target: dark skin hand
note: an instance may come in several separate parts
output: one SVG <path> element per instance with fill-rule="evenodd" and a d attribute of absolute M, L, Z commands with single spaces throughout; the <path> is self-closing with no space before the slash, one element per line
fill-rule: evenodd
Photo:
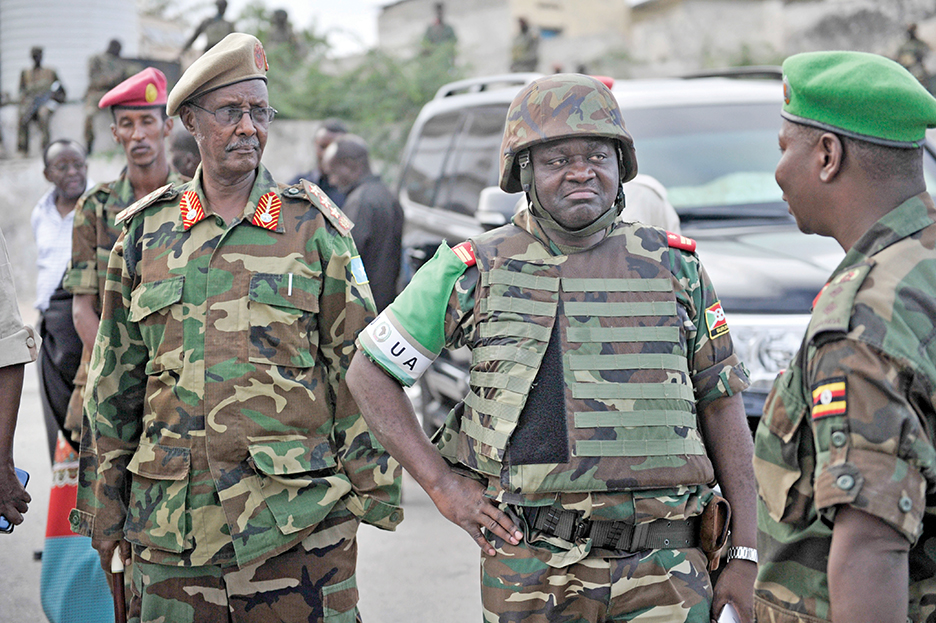
<path fill-rule="evenodd" d="M 898 532 L 879 518 L 849 506 L 841 506 L 836 513 L 828 565 L 828 580 L 831 603 L 831 617 L 834 622 L 863 623 L 904 623 L 907 619 L 909 575 L 908 556 L 911 543 Z"/>
<path fill-rule="evenodd" d="M 102 568 L 107 574 L 111 574 L 113 554 L 119 544 L 124 567 L 126 568 L 131 564 L 131 547 L 130 543 L 123 539 L 117 540 L 107 540 L 92 538 L 92 547 L 99 553 Z"/>
<path fill-rule="evenodd" d="M 484 496 L 484 487 L 477 481 L 458 475 L 452 470 L 429 440 L 419 423 L 412 406 L 399 384 L 359 351 L 353 359 L 347 375 L 347 383 L 371 430 L 382 445 L 416 480 L 428 494 L 440 512 L 450 521 L 465 530 L 487 555 L 495 555 L 494 547 L 483 537 L 483 529 L 488 529 L 498 537 L 515 545 L 522 539 L 522 533 L 504 512 L 498 509 L 494 501 Z"/>
<path fill-rule="evenodd" d="M 15 526 L 21 524 L 31 498 L 19 481 L 14 471 L 13 454 L 13 440 L 21 394 L 24 375 L 24 364 L 0 367 L 0 513 Z"/>
<path fill-rule="evenodd" d="M 722 494 L 730 503 L 732 510 L 731 525 L 732 545 L 756 548 L 756 491 L 753 470 L 753 443 L 747 423 L 741 395 L 719 398 L 706 405 L 700 412 L 700 425 Z M 753 588 L 758 566 L 750 561 L 734 559 L 729 562 L 720 575 L 715 586 L 711 613 L 712 621 L 716 621 L 726 603 L 733 605 L 743 623 L 752 623 L 754 619 L 753 604 Z"/>

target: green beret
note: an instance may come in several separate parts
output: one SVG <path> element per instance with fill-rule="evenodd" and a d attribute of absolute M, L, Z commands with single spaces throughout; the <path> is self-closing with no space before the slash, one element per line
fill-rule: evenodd
<path fill-rule="evenodd" d="M 269 67 L 262 44 L 255 36 L 242 33 L 231 33 L 205 53 L 188 67 L 168 96 L 167 105 L 167 115 L 174 116 L 184 102 L 214 90 L 247 80 L 258 79 L 267 80 L 266 73 Z"/>
<path fill-rule="evenodd" d="M 936 99 L 901 65 L 880 55 L 846 51 L 801 53 L 790 57 L 783 63 L 784 104 L 781 115 L 790 121 L 815 127 L 853 138 L 891 147 L 916 148 L 923 144 L 926 129 L 936 127 Z"/>

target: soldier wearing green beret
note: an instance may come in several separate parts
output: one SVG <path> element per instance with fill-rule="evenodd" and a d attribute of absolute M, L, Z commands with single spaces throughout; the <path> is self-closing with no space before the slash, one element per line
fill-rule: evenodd
<path fill-rule="evenodd" d="M 784 106 L 776 179 L 801 231 L 835 238 L 847 253 L 816 299 L 802 347 L 786 371 L 777 379 L 756 432 L 754 465 L 758 483 L 758 546 L 762 560 L 754 595 L 758 622 L 870 621 L 923 623 L 936 617 L 936 366 L 936 208 L 924 181 L 922 148 L 926 129 L 936 127 L 936 101 L 905 68 L 883 57 L 858 52 L 818 52 L 791 56 L 784 64 Z"/>
<path fill-rule="evenodd" d="M 399 523 L 400 467 L 371 436 L 344 382 L 357 334 L 375 314 L 365 270 L 350 235 L 352 224 L 315 185 L 278 185 L 260 161 L 274 114 L 267 91 L 265 51 L 256 37 L 234 32 L 193 63 L 168 96 L 167 113 L 177 115 L 197 141 L 202 161 L 191 182 L 163 186 L 120 213 L 123 229 L 108 264 L 103 313 L 90 369 L 85 409 L 92 433 L 96 464 L 81 469 L 81 489 L 89 495 L 88 512 L 73 514 L 73 525 L 89 532 L 106 568 L 116 547 L 133 563 L 130 619 L 184 623 L 199 621 L 356 621 L 356 530 L 361 521 L 391 530 Z"/>
<path fill-rule="evenodd" d="M 468 532 L 482 550 L 482 605 L 486 622 L 601 621 L 655 620 L 708 623 L 729 603 L 750 623 L 756 565 L 752 445 L 739 392 L 748 386 L 746 370 L 734 352 L 724 313 L 690 239 L 639 223 L 620 221 L 624 183 L 638 174 L 636 153 L 615 98 L 604 84 L 586 75 L 560 74 L 535 80 L 517 95 L 508 112 L 502 147 L 500 186 L 505 192 L 525 192 L 528 204 L 506 225 L 449 248 L 444 243 L 399 296 L 361 333 L 347 381 L 378 437 L 422 485 L 445 516 Z M 470 391 L 448 418 L 434 448 L 423 432 L 400 385 L 412 385 L 445 346 L 471 350 Z M 708 560 L 717 560 L 724 531 L 712 529 L 726 501 L 713 496 L 716 479 L 733 508 L 730 559 L 713 588 Z"/>

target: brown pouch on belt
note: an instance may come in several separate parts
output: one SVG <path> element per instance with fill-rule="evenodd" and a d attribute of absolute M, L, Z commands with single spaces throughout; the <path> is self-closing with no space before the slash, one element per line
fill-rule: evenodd
<path fill-rule="evenodd" d="M 708 568 L 710 572 L 717 570 L 720 563 L 720 554 L 727 542 L 729 530 L 731 511 L 728 501 L 720 496 L 715 495 L 702 513 L 700 527 L 700 546 L 708 560 Z"/>

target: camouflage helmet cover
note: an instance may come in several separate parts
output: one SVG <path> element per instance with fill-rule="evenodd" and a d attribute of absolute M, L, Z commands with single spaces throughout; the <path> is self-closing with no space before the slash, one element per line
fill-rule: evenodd
<path fill-rule="evenodd" d="M 637 172 L 637 161 L 632 138 L 626 129 L 618 103 L 606 85 L 594 78 L 579 74 L 555 74 L 538 79 L 526 86 L 514 99 L 508 111 L 501 151 L 500 188 L 507 192 L 520 192 L 522 188 L 517 155 L 534 145 L 559 139 L 586 136 L 610 138 L 617 141 L 621 150 L 621 184 L 633 178 Z"/>

